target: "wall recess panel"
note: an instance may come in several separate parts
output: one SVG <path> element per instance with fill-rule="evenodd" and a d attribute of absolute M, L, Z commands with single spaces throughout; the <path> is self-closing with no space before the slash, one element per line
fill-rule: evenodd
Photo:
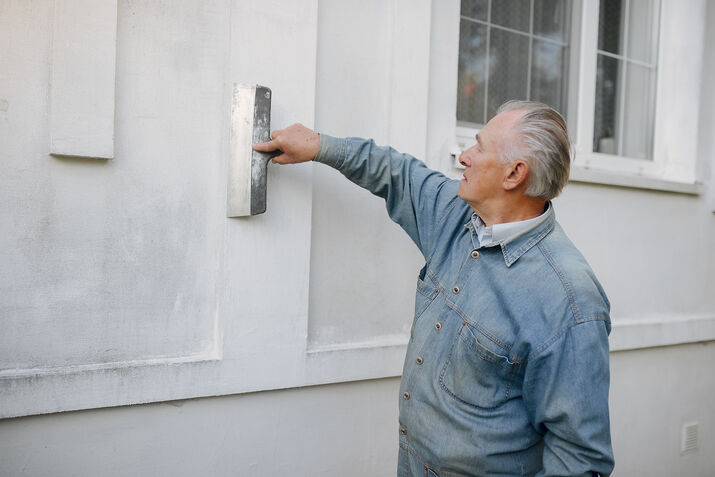
<path fill-rule="evenodd" d="M 117 0 L 57 0 L 55 4 L 51 61 L 50 124 L 50 153 L 54 155 L 87 157 L 108 159 L 114 156 L 115 69 L 117 29 Z"/>

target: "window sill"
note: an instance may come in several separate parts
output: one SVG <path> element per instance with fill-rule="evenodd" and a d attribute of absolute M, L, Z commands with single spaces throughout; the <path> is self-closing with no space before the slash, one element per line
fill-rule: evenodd
<path fill-rule="evenodd" d="M 641 175 L 614 172 L 592 169 L 581 166 L 572 166 L 569 181 L 574 182 L 601 184 L 613 186 L 642 189 L 671 192 L 692 195 L 700 195 L 703 191 L 703 184 L 699 183 L 689 183 L 666 180 L 659 178 Z"/>

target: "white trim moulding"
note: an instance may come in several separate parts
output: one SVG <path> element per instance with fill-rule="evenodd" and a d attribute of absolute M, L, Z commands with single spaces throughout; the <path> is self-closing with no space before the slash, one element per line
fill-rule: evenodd
<path fill-rule="evenodd" d="M 704 189 L 703 184 L 698 182 L 690 183 L 673 181 L 652 177 L 640 175 L 619 173 L 593 169 L 577 166 L 572 166 L 569 181 L 572 182 L 591 183 L 642 189 L 671 192 L 693 195 L 701 195 Z"/>

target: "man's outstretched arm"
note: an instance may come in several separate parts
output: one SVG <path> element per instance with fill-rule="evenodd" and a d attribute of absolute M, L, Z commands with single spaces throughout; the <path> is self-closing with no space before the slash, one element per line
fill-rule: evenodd
<path fill-rule="evenodd" d="M 266 143 L 254 145 L 256 150 L 265 152 L 279 150 L 283 152 L 272 160 L 279 164 L 293 164 L 315 160 L 335 168 L 354 183 L 385 199 L 388 212 L 391 218 L 405 230 L 427 259 L 432 251 L 434 231 L 450 209 L 461 200 L 456 195 L 458 183 L 449 179 L 439 172 L 428 169 L 423 162 L 409 155 L 400 153 L 391 148 L 378 146 L 371 140 L 356 138 L 335 138 L 317 133 L 298 124 L 282 130 L 273 131 L 272 140 Z"/>

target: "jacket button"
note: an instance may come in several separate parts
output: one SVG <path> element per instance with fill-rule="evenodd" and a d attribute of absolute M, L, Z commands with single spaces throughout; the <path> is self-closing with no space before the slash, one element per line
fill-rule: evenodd
<path fill-rule="evenodd" d="M 471 251 L 471 256 L 474 260 L 475 259 L 479 257 L 479 253 L 476 249 Z"/>
<path fill-rule="evenodd" d="M 407 432 L 405 428 L 400 428 L 400 434 L 404 436 L 405 434 L 406 436 Z"/>
<path fill-rule="evenodd" d="M 455 295 L 459 293 L 460 289 L 458 286 L 454 286 L 452 290 Z"/>
<path fill-rule="evenodd" d="M 440 331 L 439 330 L 441 329 L 442 325 L 440 322 L 437 322 L 435 325 L 436 330 Z"/>
<path fill-rule="evenodd" d="M 421 357 L 417 357 L 416 359 L 416 363 L 419 365 L 421 365 L 423 362 L 423 358 Z"/>
<path fill-rule="evenodd" d="M 404 400 L 408 400 L 410 399 L 410 395 L 409 392 L 404 392 L 403 395 Z"/>

